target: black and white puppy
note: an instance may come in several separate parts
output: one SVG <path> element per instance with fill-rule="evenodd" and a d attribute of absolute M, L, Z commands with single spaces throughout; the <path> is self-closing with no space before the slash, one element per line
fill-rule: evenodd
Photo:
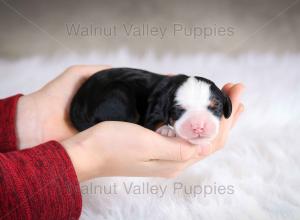
<path fill-rule="evenodd" d="M 232 105 L 229 97 L 220 90 L 212 81 L 198 76 L 176 75 L 171 76 L 152 73 L 144 70 L 127 68 L 113 68 L 101 71 L 90 77 L 81 87 L 75 95 L 72 101 L 70 111 L 70 118 L 75 128 L 80 131 L 84 130 L 98 123 L 105 121 L 124 121 L 138 124 L 166 136 L 178 136 L 194 144 L 200 144 L 209 141 L 217 135 L 221 117 L 229 118 L 232 110 Z"/>

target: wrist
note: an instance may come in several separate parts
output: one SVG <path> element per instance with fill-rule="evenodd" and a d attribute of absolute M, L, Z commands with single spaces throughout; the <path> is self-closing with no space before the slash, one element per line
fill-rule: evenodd
<path fill-rule="evenodd" d="M 37 120 L 38 115 L 36 111 L 36 106 L 34 99 L 31 94 L 30 95 L 26 95 L 21 97 L 18 101 L 16 115 L 16 133 L 18 145 L 16 148 L 21 149 L 25 147 L 33 146 L 40 142 L 37 138 L 41 136 L 40 132 L 41 132 L 37 125 L 38 125 Z"/>
<path fill-rule="evenodd" d="M 91 139 L 89 136 L 88 132 L 82 132 L 74 136 L 61 142 L 62 146 L 64 147 L 70 158 L 76 173 L 79 183 L 93 178 L 100 177 L 103 169 L 103 160 L 102 155 L 98 155 L 99 150 L 94 148 L 95 144 L 91 143 Z M 97 143 L 98 146 L 95 147 L 99 148 L 102 143 Z"/>

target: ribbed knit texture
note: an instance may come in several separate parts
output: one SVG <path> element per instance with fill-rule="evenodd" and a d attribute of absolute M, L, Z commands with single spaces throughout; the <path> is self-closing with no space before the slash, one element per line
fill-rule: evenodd
<path fill-rule="evenodd" d="M 79 219 L 82 206 L 82 201 L 79 184 L 77 178 L 74 168 L 68 155 L 62 146 L 57 141 L 51 141 L 26 150 L 16 151 L 15 119 L 16 105 L 19 95 L 14 97 L 0 101 L 0 197 L 0 219 Z"/>

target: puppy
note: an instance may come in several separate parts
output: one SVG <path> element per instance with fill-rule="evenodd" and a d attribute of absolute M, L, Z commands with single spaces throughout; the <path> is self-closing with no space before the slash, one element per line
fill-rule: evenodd
<path fill-rule="evenodd" d="M 208 142 L 216 136 L 218 132 L 221 117 L 229 118 L 232 111 L 232 105 L 229 97 L 225 94 L 210 80 L 197 76 L 177 75 L 171 76 L 161 75 L 138 69 L 124 68 L 114 68 L 101 71 L 92 76 L 83 84 L 75 95 L 71 103 L 70 112 L 70 119 L 74 126 L 78 131 L 82 131 L 98 123 L 105 121 L 121 121 L 134 123 L 155 131 L 166 136 L 178 136 L 188 141 L 193 144 L 200 144 Z"/>

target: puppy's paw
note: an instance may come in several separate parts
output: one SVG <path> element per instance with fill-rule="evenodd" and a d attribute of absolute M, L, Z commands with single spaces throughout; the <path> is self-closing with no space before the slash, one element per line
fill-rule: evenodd
<path fill-rule="evenodd" d="M 175 137 L 176 135 L 175 130 L 172 128 L 166 125 L 165 125 L 161 127 L 156 130 L 156 132 L 164 136 L 171 137 Z"/>

